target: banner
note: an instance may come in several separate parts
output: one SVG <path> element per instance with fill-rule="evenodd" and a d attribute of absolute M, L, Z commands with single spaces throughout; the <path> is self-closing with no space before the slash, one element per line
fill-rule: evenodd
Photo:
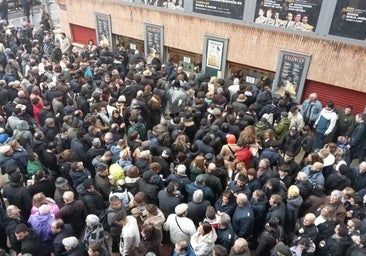
<path fill-rule="evenodd" d="M 193 12 L 202 14 L 209 15 L 217 16 L 227 18 L 239 20 L 243 19 L 244 6 L 245 2 L 244 0 L 194 0 L 193 3 Z"/>
<path fill-rule="evenodd" d="M 156 55 L 160 55 L 160 56 L 163 60 L 163 51 L 164 47 L 163 34 L 163 28 L 162 26 L 146 23 L 144 24 L 145 28 L 145 38 L 144 42 L 145 48 L 144 48 L 146 56 L 146 59 L 151 61 Z"/>
<path fill-rule="evenodd" d="M 330 29 L 329 34 L 332 35 L 351 38 L 353 39 L 366 40 L 366 0 L 359 1 L 355 0 L 338 0 L 336 6 L 332 21 L 332 24 Z"/>
<path fill-rule="evenodd" d="M 296 30 L 309 32 L 313 32 L 315 31 L 322 3 L 322 0 L 257 0 L 256 10 L 256 14 L 254 20 L 255 23 L 264 25 L 281 27 L 283 28 Z"/>
<path fill-rule="evenodd" d="M 142 0 L 142 4 L 144 5 L 148 5 L 152 6 L 165 8 L 174 10 L 183 11 L 184 11 L 184 0 Z"/>

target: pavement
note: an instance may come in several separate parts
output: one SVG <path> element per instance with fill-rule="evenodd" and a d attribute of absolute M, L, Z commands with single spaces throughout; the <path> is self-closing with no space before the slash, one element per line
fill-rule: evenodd
<path fill-rule="evenodd" d="M 22 8 L 17 10 L 14 8 L 12 4 L 9 4 L 9 24 L 11 24 L 17 27 L 21 26 L 22 22 L 26 18 L 23 14 L 23 10 Z M 34 4 L 33 8 L 33 15 L 30 16 L 31 22 L 31 23 L 35 29 L 39 28 L 41 19 L 41 15 L 40 11 L 44 2 L 44 0 L 39 1 Z M 50 16 L 52 20 L 54 28 L 58 28 L 59 26 L 59 11 L 58 6 L 55 0 L 50 0 L 49 3 Z"/>

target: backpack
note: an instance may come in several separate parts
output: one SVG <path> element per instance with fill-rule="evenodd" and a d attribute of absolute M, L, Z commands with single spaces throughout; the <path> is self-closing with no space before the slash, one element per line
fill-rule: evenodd
<path fill-rule="evenodd" d="M 108 214 L 113 211 L 111 210 L 108 209 L 108 208 L 104 210 L 99 216 L 100 223 L 102 224 L 103 228 L 105 231 L 109 231 L 110 229 L 110 225 L 108 223 Z"/>

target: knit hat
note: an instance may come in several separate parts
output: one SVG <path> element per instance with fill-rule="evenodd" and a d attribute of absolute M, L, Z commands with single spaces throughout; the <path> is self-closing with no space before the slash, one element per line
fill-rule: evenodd
<path fill-rule="evenodd" d="M 79 243 L 77 238 L 73 236 L 72 237 L 68 237 L 63 239 L 62 242 L 63 245 L 67 247 L 76 248 L 76 247 L 78 244 Z"/>
<path fill-rule="evenodd" d="M 84 189 L 86 189 L 90 188 L 93 184 L 93 180 L 91 179 L 85 179 L 83 183 Z"/>
<path fill-rule="evenodd" d="M 235 136 L 231 134 L 227 134 L 226 137 L 228 145 L 229 144 L 235 144 L 236 142 L 236 137 Z"/>
<path fill-rule="evenodd" d="M 188 205 L 184 203 L 180 204 L 175 207 L 175 214 L 177 215 L 181 215 L 188 210 Z"/>

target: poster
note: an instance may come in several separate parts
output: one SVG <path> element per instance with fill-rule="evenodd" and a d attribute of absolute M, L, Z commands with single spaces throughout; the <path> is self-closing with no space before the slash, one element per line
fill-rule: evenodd
<path fill-rule="evenodd" d="M 257 0 L 256 11 L 254 22 L 258 24 L 261 24 L 269 26 L 275 26 L 295 30 L 309 32 L 315 32 L 316 26 L 318 22 L 319 13 L 322 5 L 322 0 Z"/>
<path fill-rule="evenodd" d="M 283 96 L 285 91 L 288 91 L 295 102 L 300 102 L 303 88 L 306 78 L 311 56 L 306 54 L 298 53 L 289 51 L 281 50 L 278 61 L 276 73 L 272 89 L 273 94 Z"/>
<path fill-rule="evenodd" d="M 206 66 L 211 68 L 218 69 L 220 70 L 221 68 L 223 44 L 222 42 L 212 40 L 208 40 L 207 55 L 207 62 Z"/>
<path fill-rule="evenodd" d="M 366 40 L 366 1 L 344 0 L 338 0 L 336 6 L 332 21 L 331 27 L 329 33 L 331 35 L 351 38 L 353 39 Z"/>
<path fill-rule="evenodd" d="M 173 10 L 184 11 L 184 0 L 141 0 L 141 2 L 143 5 L 147 5 L 152 6 L 165 8 Z"/>
<path fill-rule="evenodd" d="M 159 56 L 162 60 L 163 58 L 163 27 L 158 25 L 151 24 L 145 23 L 145 40 L 144 40 L 146 59 L 151 61 L 154 58 L 158 55 L 161 55 Z"/>
<path fill-rule="evenodd" d="M 96 27 L 96 36 L 98 45 L 100 45 L 102 43 L 107 46 L 110 47 L 112 46 L 111 42 L 112 42 L 111 20 L 111 19 L 110 15 L 101 14 L 99 13 L 95 13 Z"/>
<path fill-rule="evenodd" d="M 204 40 L 203 56 L 202 65 L 202 72 L 209 76 L 215 76 L 222 79 L 225 73 L 226 65 L 227 52 L 228 44 L 228 39 L 209 35 L 205 35 Z"/>
<path fill-rule="evenodd" d="M 243 19 L 244 6 L 245 2 L 244 0 L 193 0 L 193 12 L 202 14 L 209 15 L 217 16 L 227 18 L 241 20 Z"/>

